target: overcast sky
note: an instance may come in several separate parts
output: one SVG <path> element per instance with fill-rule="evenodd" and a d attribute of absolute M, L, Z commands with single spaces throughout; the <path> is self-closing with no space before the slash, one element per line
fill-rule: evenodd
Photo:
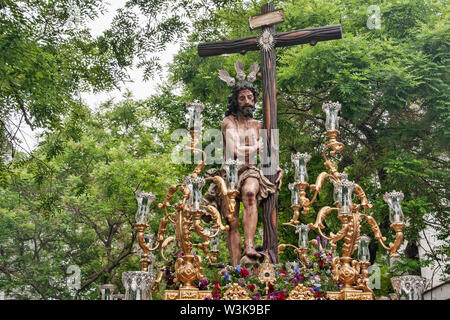
<path fill-rule="evenodd" d="M 144 99 L 155 93 L 158 85 L 162 81 L 167 77 L 167 64 L 171 62 L 174 56 L 177 52 L 179 48 L 179 44 L 168 44 L 166 51 L 160 54 L 160 62 L 163 67 L 163 72 L 160 78 L 156 76 L 154 80 L 143 81 L 143 71 L 136 69 L 131 69 L 128 73 L 133 82 L 129 82 L 122 84 L 120 90 L 115 90 L 108 92 L 97 93 L 81 92 L 80 94 L 82 99 L 91 109 L 95 109 L 98 105 L 107 100 L 113 98 L 117 101 L 121 98 L 126 89 L 130 91 L 135 99 Z M 107 11 L 96 19 L 87 23 L 87 27 L 90 28 L 93 37 L 99 36 L 109 27 L 116 12 L 120 8 L 124 5 L 125 1 L 121 0 L 110 0 L 107 4 Z M 20 145 L 25 151 L 30 152 L 37 146 L 38 141 L 36 137 L 41 130 L 32 131 L 24 122 L 21 127 L 21 135 L 18 136 L 22 141 Z M 19 123 L 19 121 L 14 122 Z"/>
<path fill-rule="evenodd" d="M 143 74 L 142 70 L 134 69 L 128 73 L 133 82 L 122 85 L 121 89 L 105 93 L 94 94 L 86 93 L 81 94 L 82 98 L 87 104 L 89 107 L 93 108 L 106 100 L 110 98 L 120 98 L 125 91 L 127 89 L 131 91 L 135 99 L 144 99 L 155 93 L 157 86 L 161 80 L 156 76 L 154 80 L 150 80 L 146 82 L 143 81 Z M 123 7 L 125 1 L 121 0 L 110 0 L 109 2 L 108 11 L 88 25 L 90 27 L 92 36 L 95 37 L 100 35 L 109 27 L 116 12 L 119 8 Z M 167 75 L 167 70 L 166 65 L 172 61 L 173 57 L 177 52 L 179 48 L 179 44 L 168 44 L 166 51 L 160 54 L 161 65 L 165 68 L 161 78 L 165 79 Z"/>

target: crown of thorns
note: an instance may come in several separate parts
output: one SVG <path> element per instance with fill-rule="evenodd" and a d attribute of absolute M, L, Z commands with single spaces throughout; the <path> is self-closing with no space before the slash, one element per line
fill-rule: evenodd
<path fill-rule="evenodd" d="M 254 62 L 250 67 L 250 71 L 247 77 L 244 71 L 244 64 L 239 60 L 237 60 L 234 66 L 236 71 L 236 77 L 238 81 L 242 81 L 246 79 L 246 77 L 248 82 L 253 83 L 256 79 L 257 72 L 259 71 L 259 66 L 257 62 Z M 218 75 L 221 80 L 227 83 L 227 85 L 231 87 L 235 85 L 236 81 L 236 79 L 230 76 L 228 72 L 227 71 L 222 69 L 223 70 L 219 70 Z"/>

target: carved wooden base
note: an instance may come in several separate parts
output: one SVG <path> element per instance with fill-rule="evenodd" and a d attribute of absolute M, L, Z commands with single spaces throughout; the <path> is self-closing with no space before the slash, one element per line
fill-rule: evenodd
<path fill-rule="evenodd" d="M 166 300 L 203 300 L 207 297 L 211 297 L 212 299 L 212 291 L 200 290 L 196 288 L 181 288 L 178 290 L 165 290 L 163 299 Z"/>
<path fill-rule="evenodd" d="M 374 295 L 370 292 L 364 292 L 361 290 L 348 289 L 344 289 L 339 292 L 327 292 L 325 296 L 331 300 L 374 300 Z"/>

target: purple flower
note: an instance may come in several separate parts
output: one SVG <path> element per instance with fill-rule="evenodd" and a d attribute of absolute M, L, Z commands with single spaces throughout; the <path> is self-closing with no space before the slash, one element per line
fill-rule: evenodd
<path fill-rule="evenodd" d="M 203 278 L 198 280 L 194 282 L 194 284 L 198 289 L 202 290 L 206 290 L 208 285 L 208 281 L 206 277 Z"/>
<path fill-rule="evenodd" d="M 238 272 L 239 274 L 240 272 L 242 267 L 240 266 L 242 265 L 237 265 L 234 267 L 234 271 Z"/>
<path fill-rule="evenodd" d="M 297 274 L 295 274 L 289 281 L 292 283 L 302 283 L 304 282 L 304 278 L 303 275 Z"/>
<path fill-rule="evenodd" d="M 223 274 L 224 275 L 223 278 L 225 281 L 230 282 L 231 282 L 231 277 L 226 270 Z"/>
<path fill-rule="evenodd" d="M 260 300 L 260 294 L 256 293 L 258 294 L 253 295 L 252 298 L 254 300 Z"/>
<path fill-rule="evenodd" d="M 245 279 L 243 278 L 239 278 L 238 280 L 238 284 L 244 287 L 246 283 Z"/>
<path fill-rule="evenodd" d="M 295 266 L 294 270 L 294 274 L 296 275 L 300 274 L 300 270 L 299 266 Z"/>
<path fill-rule="evenodd" d="M 200 289 L 202 290 L 206 290 L 208 285 L 208 281 L 206 277 L 205 277 L 201 279 L 200 280 Z"/>

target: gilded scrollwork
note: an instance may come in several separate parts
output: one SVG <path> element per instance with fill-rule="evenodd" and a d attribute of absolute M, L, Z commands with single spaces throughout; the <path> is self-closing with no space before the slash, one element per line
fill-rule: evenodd
<path fill-rule="evenodd" d="M 164 254 L 164 250 L 168 247 L 169 244 L 175 241 L 175 237 L 173 236 L 172 236 L 165 239 L 161 246 L 161 255 L 164 260 L 169 261 L 165 256 Z"/>
<path fill-rule="evenodd" d="M 393 257 L 398 257 L 397 250 L 403 239 L 403 229 L 405 225 L 402 218 L 403 214 L 399 205 L 399 201 L 403 200 L 403 194 L 398 192 L 388 193 L 383 198 L 390 206 L 390 211 L 396 218 L 390 218 L 392 224 L 391 227 L 396 233 L 395 241 L 387 246 L 383 243 L 387 240 L 382 236 L 379 226 L 373 217 L 367 214 L 367 210 L 372 208 L 362 187 L 354 182 L 348 181 L 348 175 L 344 173 L 339 173 L 333 160 L 328 158 L 328 154 L 334 157 L 337 152 L 342 152 L 345 145 L 336 140 L 339 133 L 337 129 L 339 124 L 337 114 L 341 107 L 340 103 L 331 102 L 323 104 L 323 109 L 327 114 L 326 127 L 329 140 L 323 150 L 324 165 L 328 172 L 322 172 L 317 176 L 315 184 L 309 185 L 310 190 L 315 192 L 311 201 L 306 197 L 306 190 L 309 184 L 304 180 L 294 183 L 299 192 L 292 188 L 292 205 L 294 216 L 289 223 L 282 224 L 294 227 L 298 224 L 298 211 L 303 206 L 303 213 L 307 213 L 309 208 L 314 202 L 317 196 L 322 190 L 324 182 L 328 179 L 334 184 L 333 197 L 333 207 L 325 206 L 319 209 L 315 222 L 308 225 L 310 229 L 317 231 L 323 238 L 327 239 L 332 248 L 336 250 L 338 241 L 343 240 L 342 257 L 335 257 L 332 261 L 333 280 L 338 281 L 344 285 L 342 292 L 329 292 L 327 296 L 333 299 L 373 299 L 373 294 L 368 285 L 368 268 L 371 264 L 367 260 L 367 255 L 362 256 L 363 261 L 352 260 L 352 256 L 357 249 L 361 239 L 361 222 L 365 218 L 374 233 L 375 237 L 385 249 L 389 251 Z M 325 227 L 326 218 L 334 210 L 338 212 L 337 218 L 341 221 L 341 229 L 335 234 L 330 231 L 330 236 L 326 236 L 322 231 Z M 360 203 L 352 203 L 352 195 L 354 191 L 357 195 Z M 297 247 L 284 244 L 279 246 L 279 252 L 290 246 Z M 300 167 L 297 163 L 296 175 Z M 307 170 L 302 168 L 302 172 Z"/>
<path fill-rule="evenodd" d="M 247 290 L 246 290 L 238 284 L 237 283 L 233 283 L 230 288 L 228 288 L 225 292 L 223 296 L 223 300 L 251 300 L 251 299 Z"/>
<path fill-rule="evenodd" d="M 367 197 L 363 189 L 357 184 L 355 184 L 355 191 L 357 194 L 361 202 L 361 206 L 365 207 L 365 209 L 369 209 L 373 207 L 373 205 L 368 202 Z"/>
<path fill-rule="evenodd" d="M 321 172 L 318 176 L 315 183 L 316 184 L 310 185 L 310 189 L 313 191 L 321 192 L 322 187 L 325 180 L 329 178 L 331 176 L 326 172 Z"/>
<path fill-rule="evenodd" d="M 299 284 L 288 294 L 288 298 L 285 300 L 315 300 L 314 294 L 313 294 L 309 288 L 303 286 L 303 284 Z"/>

